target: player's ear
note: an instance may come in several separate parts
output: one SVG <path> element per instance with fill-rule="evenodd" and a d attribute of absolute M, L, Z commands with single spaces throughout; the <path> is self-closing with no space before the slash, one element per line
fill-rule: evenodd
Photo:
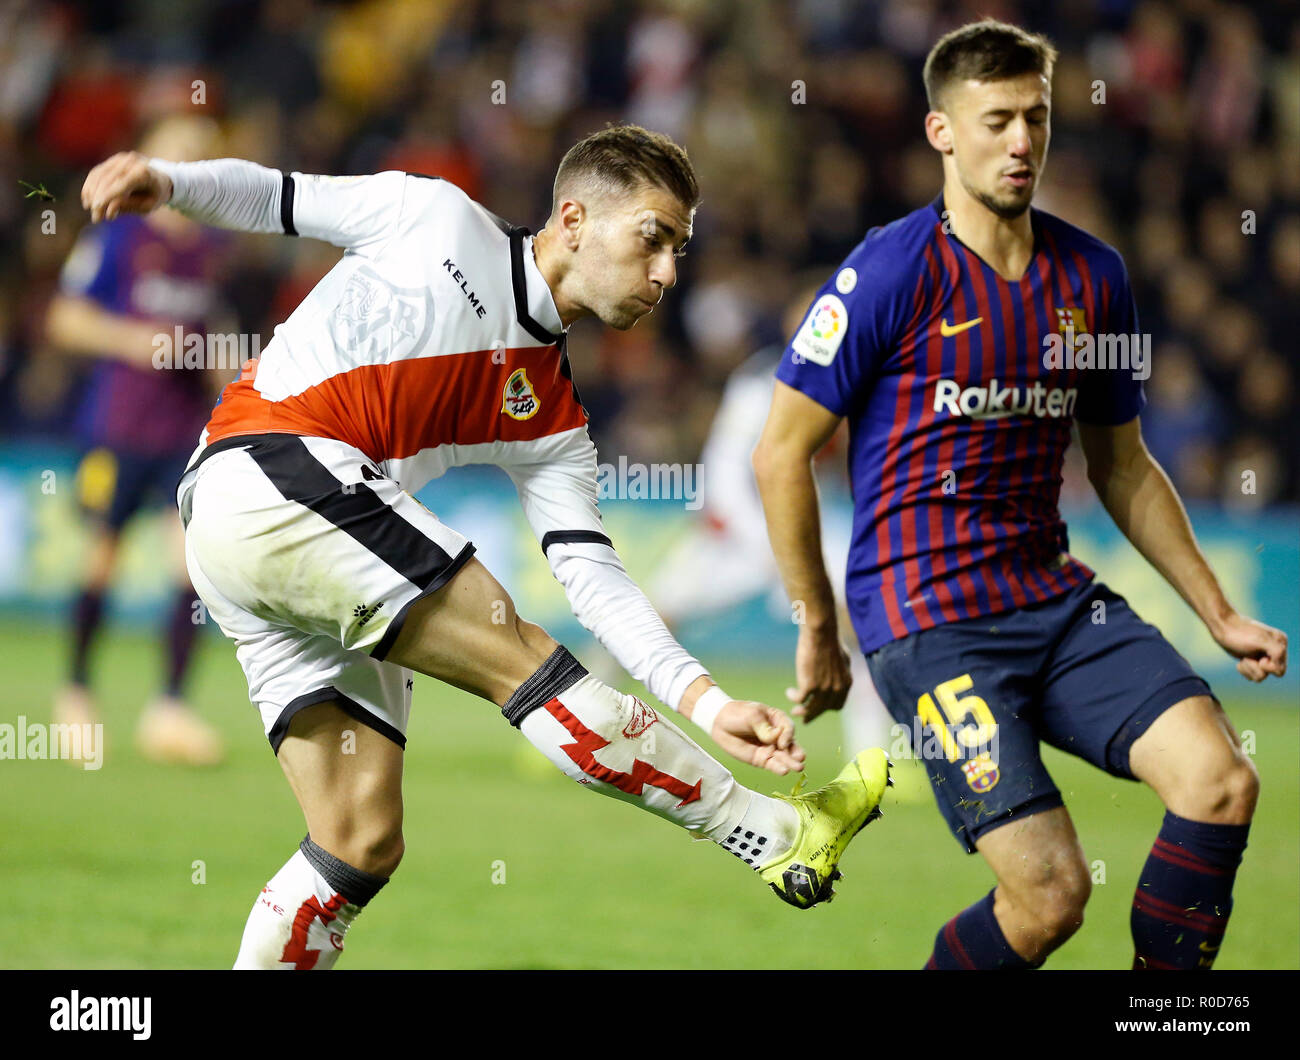
<path fill-rule="evenodd" d="M 925 128 L 928 141 L 932 147 L 941 153 L 946 154 L 952 153 L 952 134 L 948 116 L 944 112 L 933 110 L 927 113 L 925 120 Z"/>
<path fill-rule="evenodd" d="M 587 210 L 581 202 L 573 199 L 564 199 L 558 205 L 555 211 L 555 216 L 558 221 L 557 230 L 565 247 L 571 251 L 576 251 L 579 245 L 582 231 L 588 220 Z"/>

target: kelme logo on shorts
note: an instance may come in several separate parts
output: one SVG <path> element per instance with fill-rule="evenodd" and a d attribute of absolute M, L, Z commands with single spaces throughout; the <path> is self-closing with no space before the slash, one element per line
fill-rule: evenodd
<path fill-rule="evenodd" d="M 514 371 L 507 380 L 503 390 L 503 403 L 501 412 L 517 420 L 528 420 L 540 409 L 540 403 L 528 378 L 525 369 L 521 368 Z"/>
<path fill-rule="evenodd" d="M 377 604 L 368 606 L 363 604 L 357 605 L 354 609 L 354 616 L 359 617 L 358 627 L 364 627 L 375 615 L 384 604 L 381 602 Z"/>

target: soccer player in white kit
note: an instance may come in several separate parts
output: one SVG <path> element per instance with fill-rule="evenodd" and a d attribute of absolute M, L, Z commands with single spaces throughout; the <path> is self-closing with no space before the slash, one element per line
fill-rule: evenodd
<path fill-rule="evenodd" d="M 286 174 L 236 159 L 173 165 L 126 152 L 92 169 L 81 195 L 94 220 L 167 204 L 206 224 L 325 239 L 347 251 L 222 395 L 178 490 L 190 574 L 208 609 L 235 646 L 266 733 L 306 817 L 309 835 L 254 902 L 236 961 L 236 968 L 327 968 L 335 963 L 349 925 L 395 870 L 403 851 L 400 780 L 413 670 L 487 698 L 555 765 L 578 782 L 667 818 L 741 856 L 789 903 L 805 908 L 827 898 L 848 840 L 875 815 L 888 778 L 884 752 L 864 751 L 829 785 L 806 796 L 769 798 L 745 788 L 673 723 L 645 704 L 598 681 L 540 628 L 517 615 L 508 593 L 473 556 L 474 546 L 410 495 L 451 466 L 495 463 L 511 476 L 531 526 L 576 615 L 628 672 L 741 760 L 783 774 L 804 764 L 789 717 L 763 704 L 730 699 L 677 643 L 627 574 L 603 529 L 597 505 L 597 459 L 565 354 L 565 328 L 585 315 L 628 329 L 676 282 L 675 260 L 689 236 L 699 191 L 686 153 L 667 138 L 630 125 L 595 133 L 568 151 L 557 172 L 551 216 L 538 236 L 502 221 L 445 180 L 398 172 L 340 178 Z M 348 730 L 355 732 L 355 754 L 339 753 Z"/>

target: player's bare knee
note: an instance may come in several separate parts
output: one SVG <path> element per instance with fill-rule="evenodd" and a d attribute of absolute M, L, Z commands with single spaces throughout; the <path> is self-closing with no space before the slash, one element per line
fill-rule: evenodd
<path fill-rule="evenodd" d="M 1234 793 L 1235 801 L 1233 808 L 1247 821 L 1252 817 L 1259 798 L 1260 790 L 1260 779 L 1258 771 L 1252 759 L 1239 751 L 1239 763 L 1235 772 L 1236 776 Z"/>
<path fill-rule="evenodd" d="M 1085 908 L 1091 893 L 1091 881 L 1085 872 L 1081 879 L 1074 875 L 1054 891 L 1051 901 L 1044 908 L 1040 908 L 1040 920 L 1046 933 L 1058 944 L 1072 936 L 1083 925 Z"/>
<path fill-rule="evenodd" d="M 360 866 L 366 871 L 382 877 L 389 877 L 394 873 L 403 858 L 405 849 L 404 838 L 400 827 L 393 832 L 375 838 L 366 854 L 367 867 Z"/>
<path fill-rule="evenodd" d="M 332 854 L 353 867 L 374 875 L 388 877 L 396 870 L 404 854 L 404 838 L 400 823 L 377 821 L 360 822 L 354 821 L 343 825 L 332 833 L 318 838 L 313 832 L 313 840 Z"/>
<path fill-rule="evenodd" d="M 1251 820 L 1259 795 L 1259 776 L 1253 761 L 1238 748 L 1234 747 L 1198 764 L 1191 762 L 1180 778 L 1180 786 L 1165 800 L 1167 808 L 1179 816 L 1208 823 L 1227 824 L 1244 824 Z"/>
<path fill-rule="evenodd" d="M 513 631 L 521 650 L 539 667 L 552 654 L 558 645 L 542 627 L 514 613 Z"/>
<path fill-rule="evenodd" d="M 1086 864 L 1080 856 L 1045 860 L 1032 888 L 1023 900 L 1046 942 L 1057 946 L 1076 932 L 1083 923 L 1085 906 L 1091 895 L 1092 882 Z"/>
<path fill-rule="evenodd" d="M 400 864 L 404 851 L 403 824 L 403 808 L 400 797 L 393 797 L 383 785 L 370 786 L 359 779 L 338 793 L 327 815 L 308 816 L 313 841 L 341 860 L 358 869 L 378 876 L 388 876 Z"/>
<path fill-rule="evenodd" d="M 1206 794 L 1205 819 L 1215 823 L 1241 824 L 1249 822 L 1254 812 L 1259 793 L 1259 775 L 1251 759 L 1238 750 L 1229 765 L 1216 773 Z"/>

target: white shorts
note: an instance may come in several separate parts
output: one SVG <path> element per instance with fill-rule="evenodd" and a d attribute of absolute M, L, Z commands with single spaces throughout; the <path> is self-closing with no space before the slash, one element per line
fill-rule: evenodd
<path fill-rule="evenodd" d="M 197 592 L 225 635 L 232 639 L 271 747 L 277 751 L 296 712 L 327 700 L 404 747 L 410 704 L 411 672 L 384 660 L 399 634 L 411 603 L 445 585 L 473 554 L 474 545 L 443 523 L 356 448 L 334 440 L 281 434 L 225 439 L 211 446 L 182 480 L 177 495 L 185 527 L 187 568 Z"/>

